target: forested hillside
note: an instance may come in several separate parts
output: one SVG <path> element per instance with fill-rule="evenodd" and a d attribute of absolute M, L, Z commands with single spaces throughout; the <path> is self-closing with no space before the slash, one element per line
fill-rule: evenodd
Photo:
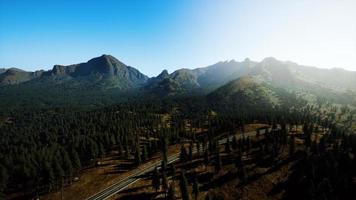
<path fill-rule="evenodd" d="M 334 137 L 345 137 L 350 133 L 353 122 L 353 113 L 349 109 L 337 111 L 337 107 L 333 108 L 326 104 L 319 105 L 330 111 L 330 113 L 308 105 L 305 101 L 286 91 L 274 93 L 272 89 L 255 81 L 249 77 L 245 77 L 232 82 L 206 97 L 202 96 L 194 97 L 170 98 L 161 100 L 155 99 L 148 101 L 132 101 L 115 106 L 88 111 L 65 108 L 15 111 L 9 114 L 2 114 L 0 125 L 1 137 L 0 141 L 1 177 L 2 182 L 1 189 L 5 194 L 20 191 L 27 197 L 58 190 L 63 184 L 69 185 L 82 168 L 95 165 L 99 159 L 114 149 L 118 151 L 118 156 L 123 159 L 133 158 L 137 166 L 157 151 L 165 151 L 162 147 L 174 144 L 178 144 L 185 140 L 200 142 L 207 141 L 211 145 L 224 132 L 242 128 L 244 124 L 256 122 L 268 124 L 292 124 L 317 123 L 326 128 L 339 132 Z M 197 135 L 193 132 L 197 129 L 206 130 Z M 355 146 L 351 146 L 350 151 L 355 151 Z M 166 115 L 170 116 L 169 121 L 165 120 Z M 349 145 L 354 145 L 351 139 Z M 339 111 L 341 115 L 334 115 Z"/>

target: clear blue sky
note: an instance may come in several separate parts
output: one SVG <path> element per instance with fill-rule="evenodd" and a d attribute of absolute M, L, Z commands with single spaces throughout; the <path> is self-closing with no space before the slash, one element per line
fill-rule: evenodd
<path fill-rule="evenodd" d="M 55 64 L 69 64 L 78 63 L 103 54 L 111 54 L 128 65 L 134 66 L 149 76 L 157 75 L 162 69 L 167 69 L 171 72 L 179 67 L 193 68 L 206 66 L 220 61 L 233 59 L 242 60 L 247 57 L 260 62 L 264 57 L 272 56 L 282 60 L 291 60 L 301 64 L 330 68 L 339 67 L 356 70 L 356 0 L 273 0 L 269 1 L 245 0 L 123 0 L 67 0 L 0 0 L 0 67 L 16 67 L 28 70 L 49 69 Z"/>

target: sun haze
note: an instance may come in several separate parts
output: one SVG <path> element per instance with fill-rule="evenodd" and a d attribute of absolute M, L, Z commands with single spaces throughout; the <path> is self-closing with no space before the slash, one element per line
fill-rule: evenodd
<path fill-rule="evenodd" d="M 111 0 L 95 1 L 10 1 L 0 0 L 0 67 L 18 67 L 26 70 L 49 69 L 55 64 L 71 64 L 81 62 L 102 54 L 111 54 L 127 64 L 135 67 L 149 76 L 157 75 L 164 67 L 170 71 L 183 67 L 191 68 L 202 67 L 224 60 L 242 60 L 247 57 L 260 62 L 264 57 L 272 56 L 282 60 L 290 60 L 301 64 L 327 68 L 338 67 L 356 71 L 356 0 L 333 1 L 329 0 L 267 1 L 235 1 L 229 0 L 165 1 L 161 0 L 147 1 L 115 1 Z"/>

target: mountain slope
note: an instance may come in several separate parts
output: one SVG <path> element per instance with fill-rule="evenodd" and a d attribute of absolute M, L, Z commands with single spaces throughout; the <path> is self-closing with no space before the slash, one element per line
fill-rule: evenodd
<path fill-rule="evenodd" d="M 15 68 L 12 68 L 8 69 L 0 74 L 0 86 L 2 86 L 16 84 L 22 83 L 33 79 L 41 76 L 43 72 L 44 71 L 28 72 Z"/>
<path fill-rule="evenodd" d="M 156 77 L 150 78 L 143 89 L 147 93 L 154 94 L 160 96 L 167 96 L 184 95 L 188 94 L 197 93 L 200 86 L 197 80 L 197 77 L 193 70 L 187 69 L 180 69 L 170 74 L 165 70 L 160 74 Z"/>
<path fill-rule="evenodd" d="M 165 69 L 156 77 L 149 78 L 134 68 L 126 65 L 110 55 L 102 55 L 87 62 L 68 66 L 56 65 L 51 70 L 45 71 L 28 72 L 12 68 L 0 74 L 0 97 L 2 101 L 1 106 L 5 106 L 5 102 L 20 105 L 52 105 L 54 101 L 58 104 L 64 103 L 80 105 L 84 102 L 91 104 L 104 105 L 108 102 L 113 103 L 119 99 L 133 96 L 140 97 L 145 96 L 154 98 L 184 96 L 206 95 L 238 78 L 247 76 L 255 82 L 262 83 L 270 88 L 280 88 L 314 100 L 318 98 L 324 98 L 335 103 L 356 105 L 356 72 L 339 69 L 322 69 L 299 65 L 295 63 L 280 61 L 274 58 L 267 58 L 258 63 L 247 59 L 241 62 L 231 61 L 220 62 L 204 68 L 188 69 L 179 69 L 170 74 Z M 249 89 L 253 94 L 259 90 Z M 259 92 L 265 94 L 265 88 Z M 219 92 L 214 93 L 219 96 Z M 219 91 L 224 91 L 220 88 Z"/>
<path fill-rule="evenodd" d="M 112 56 L 108 55 L 104 55 L 92 59 L 85 63 L 76 64 L 67 66 L 55 65 L 51 71 L 27 72 L 20 70 L 13 70 L 9 69 L 5 73 L 1 74 L 0 81 L 0 85 L 12 85 L 26 82 L 28 84 L 47 84 L 48 86 L 52 86 L 60 84 L 65 84 L 75 86 L 87 86 L 87 84 L 96 85 L 101 89 L 114 88 L 125 90 L 139 87 L 147 81 L 148 77 L 132 67 L 127 66 Z"/>
<path fill-rule="evenodd" d="M 216 89 L 218 87 L 227 83 L 232 80 L 233 80 L 242 76 L 248 75 L 250 71 L 250 70 L 258 63 L 250 61 L 247 57 L 244 61 L 240 62 L 238 62 L 234 60 L 222 62 L 219 62 L 213 65 L 206 67 L 205 69 L 203 68 L 197 69 L 203 71 L 203 73 L 200 73 L 199 78 L 198 76 L 198 81 L 201 86 L 210 90 Z"/>
<path fill-rule="evenodd" d="M 268 81 L 275 85 L 291 89 L 307 89 L 311 87 L 316 88 L 326 88 L 331 90 L 340 91 L 345 91 L 349 90 L 356 91 L 356 72 L 337 69 L 324 69 L 300 65 L 292 62 L 285 62 L 276 60 L 275 58 L 270 57 L 266 58 L 255 66 L 249 74 L 252 75 L 259 76 L 266 81 Z"/>
<path fill-rule="evenodd" d="M 8 70 L 4 73 L 0 75 L 0 108 L 9 109 L 23 107 L 43 107 L 52 106 L 58 107 L 67 106 L 92 107 L 103 106 L 113 104 L 128 98 L 147 81 L 148 77 L 141 73 L 133 67 L 127 66 L 111 56 L 105 55 L 92 59 L 87 62 L 68 66 L 55 65 L 52 70 L 33 72 L 27 72 L 19 70 Z"/>
<path fill-rule="evenodd" d="M 223 85 L 232 80 L 249 73 L 249 69 L 256 63 L 250 61 L 247 59 L 242 62 L 231 61 L 219 62 L 213 65 L 204 68 L 190 69 L 181 69 L 177 70 L 170 74 L 166 74 L 163 80 L 160 76 L 152 78 L 150 82 L 149 80 L 145 88 L 152 92 L 159 91 L 159 94 L 168 95 L 180 94 L 203 93 L 207 93 Z M 163 91 L 164 88 L 170 89 L 166 91 Z M 164 79 L 170 79 L 169 81 Z M 162 87 L 163 84 L 166 87 Z"/>
<path fill-rule="evenodd" d="M 323 69 L 295 64 L 297 63 L 280 61 L 274 58 L 270 57 L 258 62 L 254 62 L 248 59 L 241 62 L 233 61 L 220 62 L 204 68 L 191 69 L 181 69 L 165 76 L 170 81 L 152 78 L 154 81 L 148 82 L 145 88 L 152 93 L 156 93 L 160 95 L 166 95 L 170 96 L 178 94 L 190 95 L 195 93 L 200 94 L 206 94 L 218 88 L 232 80 L 236 79 L 243 76 L 251 76 L 258 80 L 265 82 L 274 87 L 281 88 L 307 96 L 313 96 L 314 99 L 318 97 L 325 98 L 333 102 L 345 104 L 354 104 L 356 101 L 356 72 L 339 69 Z"/>
<path fill-rule="evenodd" d="M 4 73 L 6 70 L 5 68 L 0 68 L 0 74 Z"/>
<path fill-rule="evenodd" d="M 231 107 L 238 109 L 267 109 L 272 108 L 280 104 L 280 100 L 277 94 L 273 89 L 273 88 L 251 76 L 244 76 L 232 81 L 225 85 L 212 92 L 207 95 L 208 102 L 214 107 L 219 110 L 232 110 Z"/>

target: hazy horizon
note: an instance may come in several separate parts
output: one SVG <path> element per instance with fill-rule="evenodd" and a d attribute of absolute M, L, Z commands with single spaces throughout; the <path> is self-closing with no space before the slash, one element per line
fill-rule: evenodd
<path fill-rule="evenodd" d="M 330 70 L 335 69 L 340 69 L 348 71 L 356 72 L 356 70 L 351 69 L 347 69 L 340 67 L 322 68 L 324 67 L 316 66 L 304 65 L 304 64 L 289 60 L 281 60 L 275 57 L 271 56 L 267 57 L 266 57 L 261 60 L 254 60 L 248 57 L 244 59 L 239 60 L 233 59 L 229 59 L 217 61 L 213 63 L 209 64 L 205 66 L 189 67 L 183 67 L 170 70 L 167 68 L 163 68 L 156 74 L 151 75 L 143 73 L 139 67 L 133 66 L 128 63 L 124 63 L 125 65 L 130 66 L 135 68 L 149 77 L 154 77 L 159 75 L 163 70 L 167 70 L 169 72 L 167 73 L 172 73 L 177 70 L 182 69 L 193 69 L 209 67 L 210 66 L 216 64 L 220 62 L 229 62 L 231 61 L 242 62 L 246 59 L 249 59 L 250 61 L 257 62 L 262 62 L 264 59 L 269 58 L 274 58 L 279 61 L 286 62 L 292 62 L 302 66 L 311 67 L 315 67 L 321 69 L 326 69 Z M 102 56 L 103 55 L 108 55 L 112 56 L 116 58 L 116 56 L 108 53 L 100 55 L 99 55 L 92 58 L 88 58 L 88 59 L 77 63 L 73 63 L 67 64 L 65 65 L 68 66 L 74 64 L 78 64 L 87 62 L 91 59 Z M 54 64 L 52 67 L 46 68 L 41 68 L 32 70 L 28 70 L 31 72 L 43 70 L 49 70 L 53 69 Z M 24 68 L 18 67 L 6 67 L 0 66 L 0 68 L 4 68 L 7 69 L 12 68 L 16 68 L 21 70 L 25 70 Z M 58 63 L 54 65 L 64 65 L 62 64 Z"/>
<path fill-rule="evenodd" d="M 144 1 L 75 1 L 43 1 L 29 2 L 0 0 L 0 67 L 15 67 L 30 71 L 41 69 L 49 70 L 56 64 L 66 65 L 79 63 L 104 54 L 110 54 L 126 64 L 135 67 L 148 76 L 155 76 L 165 69 L 171 72 L 180 68 L 192 68 L 205 67 L 220 61 L 231 60 L 243 61 L 246 57 L 255 61 L 260 61 L 266 57 L 274 57 L 279 60 L 295 62 L 302 65 L 324 68 L 340 68 L 356 71 L 356 14 L 356 2 L 351 0 L 347 1 L 287 1 L 234 1 L 228 0 L 218 1 L 167 1 L 157 0 L 148 2 Z"/>

